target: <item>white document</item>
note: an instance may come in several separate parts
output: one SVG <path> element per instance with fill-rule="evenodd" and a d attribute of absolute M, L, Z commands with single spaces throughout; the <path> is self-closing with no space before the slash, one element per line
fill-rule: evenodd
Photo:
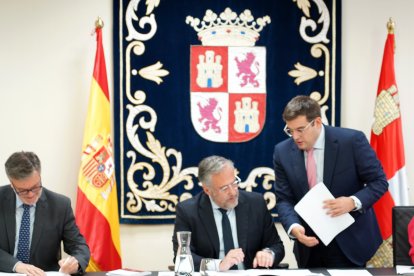
<path fill-rule="evenodd" d="M 71 275 L 55 271 L 47 271 L 45 272 L 47 276 L 69 276 Z M 28 274 L 16 273 L 10 273 L 0 272 L 0 276 L 25 276 Z"/>
<path fill-rule="evenodd" d="M 334 198 L 333 196 L 324 184 L 325 183 L 320 182 L 313 187 L 294 207 L 295 211 L 301 216 L 325 245 L 327 245 L 341 232 L 352 224 L 355 220 L 349 213 L 336 217 L 332 217 L 326 214 L 327 210 L 323 209 L 323 201 Z"/>
<path fill-rule="evenodd" d="M 136 271 L 124 269 L 116 269 L 118 270 L 113 270 L 106 273 L 106 275 L 111 276 L 140 276 L 149 275 L 152 273 L 148 271 Z"/>
<path fill-rule="evenodd" d="M 400 265 L 396 265 L 396 270 L 397 274 L 414 275 L 414 267 L 412 266 Z"/>
<path fill-rule="evenodd" d="M 348 275 L 357 276 L 372 276 L 372 274 L 366 270 L 364 269 L 328 269 L 329 274 L 332 276 L 350 276 Z"/>

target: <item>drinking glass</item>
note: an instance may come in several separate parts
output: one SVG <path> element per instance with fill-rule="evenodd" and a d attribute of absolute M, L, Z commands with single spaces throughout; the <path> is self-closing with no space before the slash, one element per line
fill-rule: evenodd
<path fill-rule="evenodd" d="M 205 258 L 204 257 L 201 261 L 200 266 L 200 275 L 203 276 L 211 276 L 215 274 L 218 270 L 217 266 L 216 265 L 215 259 Z"/>

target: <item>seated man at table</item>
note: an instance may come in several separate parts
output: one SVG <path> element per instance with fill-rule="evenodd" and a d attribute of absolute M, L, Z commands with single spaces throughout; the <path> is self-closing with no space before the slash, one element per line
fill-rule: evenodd
<path fill-rule="evenodd" d="M 46 189 L 42 184 L 41 177 L 41 163 L 36 153 L 23 151 L 12 154 L 5 163 L 6 172 L 11 184 L 0 187 L 0 272 L 15 272 L 25 274 L 29 276 L 39 276 L 46 275 L 44 271 L 60 271 L 67 274 L 75 274 L 84 272 L 89 261 L 90 251 L 76 224 L 69 198 Z M 62 240 L 65 252 L 70 255 L 61 259 L 61 246 Z"/>
<path fill-rule="evenodd" d="M 261 194 L 251 192 L 239 191 L 238 186 L 240 179 L 236 176 L 233 162 L 220 156 L 210 156 L 201 161 L 198 168 L 198 177 L 204 190 L 194 197 L 179 203 L 176 209 L 176 216 L 173 239 L 174 260 L 178 249 L 177 231 L 190 231 L 192 235 L 190 244 L 195 268 L 198 272 L 201 258 L 215 258 L 220 271 L 226 271 L 230 269 L 247 269 L 259 267 L 275 268 L 284 257 L 284 246 L 277 232 L 270 213 L 267 208 L 266 203 Z"/>

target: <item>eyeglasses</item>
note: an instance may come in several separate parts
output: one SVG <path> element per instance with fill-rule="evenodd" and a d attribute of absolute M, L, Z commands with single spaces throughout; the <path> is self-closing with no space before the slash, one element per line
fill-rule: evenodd
<path fill-rule="evenodd" d="M 31 189 L 27 189 L 19 190 L 19 192 L 13 184 L 11 184 L 13 188 L 13 189 L 17 195 L 22 196 L 26 196 L 31 192 L 35 194 L 39 192 L 42 188 L 42 184 L 40 182 L 40 185 L 32 188 Z"/>
<path fill-rule="evenodd" d="M 300 135 L 302 135 L 312 124 L 312 127 L 315 120 L 316 119 L 314 119 L 305 126 L 304 127 L 300 127 L 296 129 L 289 129 L 286 124 L 283 130 L 287 136 L 292 137 L 295 131 Z"/>
<path fill-rule="evenodd" d="M 235 189 L 237 189 L 240 183 L 241 183 L 241 179 L 237 176 L 235 176 L 235 178 L 234 182 L 221 187 L 219 190 L 219 191 L 224 193 L 229 191 L 230 188 Z"/>

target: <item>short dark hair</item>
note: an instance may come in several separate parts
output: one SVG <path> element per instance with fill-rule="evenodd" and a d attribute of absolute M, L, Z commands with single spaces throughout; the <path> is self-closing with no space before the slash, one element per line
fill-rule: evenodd
<path fill-rule="evenodd" d="M 295 97 L 289 101 L 285 108 L 282 116 L 284 121 L 290 121 L 295 119 L 299 116 L 306 116 L 307 121 L 311 121 L 317 118 L 317 117 L 321 117 L 321 110 L 318 102 L 308 96 L 300 95 Z"/>
<path fill-rule="evenodd" d="M 223 168 L 227 165 L 233 168 L 234 168 L 234 163 L 230 160 L 220 156 L 213 155 L 205 158 L 199 163 L 198 168 L 198 177 L 200 182 L 204 185 L 210 186 L 210 183 L 211 175 L 221 172 Z"/>
<path fill-rule="evenodd" d="M 17 179 L 15 180 L 23 179 L 31 175 L 34 171 L 41 172 L 41 165 L 40 160 L 36 154 L 31 152 L 20 151 L 22 152 L 16 152 L 11 155 L 7 160 L 5 164 L 5 169 L 7 176 L 11 179 Z"/>

